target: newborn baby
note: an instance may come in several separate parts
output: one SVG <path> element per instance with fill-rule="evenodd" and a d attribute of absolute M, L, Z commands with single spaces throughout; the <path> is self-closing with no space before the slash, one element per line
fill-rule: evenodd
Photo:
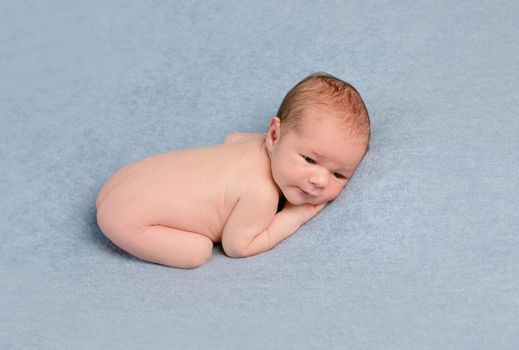
<path fill-rule="evenodd" d="M 131 164 L 117 171 L 101 189 L 96 201 L 98 224 L 105 235 L 119 247 L 141 259 L 158 264 L 181 268 L 194 268 L 206 263 L 212 256 L 213 243 L 220 242 L 226 254 L 231 257 L 247 257 L 269 250 L 296 231 L 300 226 L 312 218 L 330 201 L 337 197 L 346 185 L 369 148 L 370 124 L 368 113 L 360 95 L 351 85 L 326 73 L 316 73 L 305 78 L 290 90 L 284 99 L 276 116 L 271 119 L 266 134 L 235 133 L 228 135 L 223 144 L 159 154 Z"/>

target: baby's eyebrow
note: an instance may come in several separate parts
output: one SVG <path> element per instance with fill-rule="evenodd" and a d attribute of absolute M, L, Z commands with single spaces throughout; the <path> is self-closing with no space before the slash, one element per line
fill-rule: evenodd
<path fill-rule="evenodd" d="M 310 151 L 311 153 L 319 158 L 323 158 L 321 154 L 313 149 L 314 148 L 310 148 Z"/>
<path fill-rule="evenodd" d="M 314 149 L 312 148 L 310 148 L 310 153 L 318 158 L 327 160 L 327 158 L 322 156 L 321 154 Z M 353 171 L 354 169 L 355 168 L 345 167 L 341 167 L 343 168 L 338 168 L 337 171 Z"/>
<path fill-rule="evenodd" d="M 354 169 L 350 168 L 340 168 L 342 169 L 338 169 L 337 172 L 341 173 L 343 175 L 348 175 L 350 177 L 353 175 L 354 171 Z"/>

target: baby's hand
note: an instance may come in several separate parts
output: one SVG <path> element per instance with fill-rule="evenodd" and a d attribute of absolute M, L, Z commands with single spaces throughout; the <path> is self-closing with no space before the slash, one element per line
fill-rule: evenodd
<path fill-rule="evenodd" d="M 283 209 L 283 210 L 289 217 L 293 219 L 298 226 L 302 225 L 308 221 L 320 212 L 327 204 L 327 202 L 318 205 L 308 204 L 294 205 L 287 201 Z"/>

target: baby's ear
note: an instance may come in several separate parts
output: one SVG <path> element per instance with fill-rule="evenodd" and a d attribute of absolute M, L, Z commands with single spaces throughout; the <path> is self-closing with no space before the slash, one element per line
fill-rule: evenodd
<path fill-rule="evenodd" d="M 266 142 L 267 148 L 271 153 L 275 144 L 276 144 L 280 137 L 281 133 L 280 126 L 281 122 L 279 117 L 275 116 L 270 121 L 267 133 Z"/>

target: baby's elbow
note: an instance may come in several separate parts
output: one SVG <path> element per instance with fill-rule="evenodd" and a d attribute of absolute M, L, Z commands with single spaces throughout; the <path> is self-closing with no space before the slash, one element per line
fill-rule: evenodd
<path fill-rule="evenodd" d="M 222 240 L 222 247 L 226 255 L 232 258 L 243 258 L 247 256 L 245 247 L 241 245 L 231 241 L 227 240 Z"/>

